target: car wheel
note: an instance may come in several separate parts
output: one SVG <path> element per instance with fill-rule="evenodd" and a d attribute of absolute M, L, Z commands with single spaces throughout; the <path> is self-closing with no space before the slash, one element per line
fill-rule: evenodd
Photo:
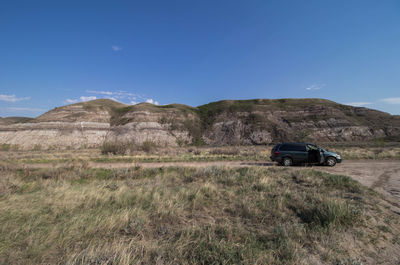
<path fill-rule="evenodd" d="M 332 157 L 328 157 L 326 161 L 326 164 L 331 167 L 335 166 L 336 164 L 336 159 Z"/>
<path fill-rule="evenodd" d="M 293 163 L 291 158 L 287 157 L 286 156 L 283 160 L 283 165 L 286 166 L 291 166 Z"/>

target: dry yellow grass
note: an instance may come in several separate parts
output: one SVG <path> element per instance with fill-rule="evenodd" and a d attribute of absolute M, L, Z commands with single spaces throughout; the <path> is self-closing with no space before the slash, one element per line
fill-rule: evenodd
<path fill-rule="evenodd" d="M 100 149 L 64 150 L 32 151 L 0 151 L 0 160 L 16 163 L 41 163 L 52 164 L 67 163 L 67 164 L 85 161 L 98 162 L 102 163 L 125 162 L 139 163 L 154 162 L 185 162 L 208 161 L 269 161 L 270 152 L 273 146 L 223 146 L 221 147 L 188 147 L 166 148 L 155 148 L 148 152 L 141 150 L 136 151 L 132 154 L 128 155 L 102 155 Z M 341 154 L 344 160 L 371 159 L 375 159 L 379 160 L 383 159 L 396 160 L 400 159 L 400 147 L 396 145 L 384 147 L 374 146 L 344 146 L 332 145 L 326 145 L 327 149 Z"/>
<path fill-rule="evenodd" d="M 308 264 L 318 262 L 336 264 L 355 264 L 359 261 L 369 265 L 377 260 L 387 264 L 399 259 L 400 228 L 397 216 L 387 209 L 378 195 L 345 176 L 331 175 L 308 169 L 300 169 L 294 172 L 283 168 L 241 168 L 233 169 L 213 167 L 196 169 L 190 168 L 163 168 L 149 169 L 133 168 L 121 170 L 88 169 L 86 164 L 76 163 L 67 168 L 47 169 L 19 169 L 3 163 L 0 173 L 0 263 L 11 264 L 155 264 Z"/>

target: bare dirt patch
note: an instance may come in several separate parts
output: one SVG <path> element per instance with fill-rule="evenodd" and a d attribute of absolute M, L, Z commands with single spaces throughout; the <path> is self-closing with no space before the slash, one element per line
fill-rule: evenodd
<path fill-rule="evenodd" d="M 400 215 L 400 161 L 374 160 L 349 160 L 351 161 L 346 161 L 334 167 L 314 167 L 317 169 L 329 173 L 347 175 L 358 181 L 362 184 L 382 194 L 392 211 Z"/>
<path fill-rule="evenodd" d="M 397 198 L 398 201 L 400 201 L 400 161 L 386 161 L 384 160 L 380 161 L 373 160 L 375 161 L 345 161 L 341 164 L 337 166 L 333 167 L 318 167 L 318 170 L 322 170 L 331 173 L 347 175 L 358 181 L 364 185 L 387 195 Z"/>

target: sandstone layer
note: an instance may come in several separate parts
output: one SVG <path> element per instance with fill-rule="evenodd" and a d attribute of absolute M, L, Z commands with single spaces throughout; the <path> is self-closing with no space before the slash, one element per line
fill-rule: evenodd
<path fill-rule="evenodd" d="M 110 100 L 102 99 L 56 108 L 34 119 L 20 117 L 0 118 L 0 144 L 14 146 L 20 149 L 74 148 L 99 147 L 106 141 L 131 142 L 140 143 L 151 141 L 160 146 L 171 146 L 195 144 L 222 145 L 259 145 L 285 141 L 334 142 L 369 141 L 400 141 L 400 117 L 368 108 L 352 107 L 321 99 L 286 99 L 270 100 L 264 99 L 235 101 L 231 100 L 215 102 L 194 108 L 186 105 L 176 104 L 160 106 L 144 103 L 133 105 L 126 105 Z"/>

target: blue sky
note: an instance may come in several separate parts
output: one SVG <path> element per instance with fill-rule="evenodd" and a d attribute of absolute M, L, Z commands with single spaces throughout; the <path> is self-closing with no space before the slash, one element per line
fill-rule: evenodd
<path fill-rule="evenodd" d="M 181 0 L 159 1 L 150 0 L 144 1 L 35 1 L 3 0 L 0 6 L 0 116 L 37 116 L 54 107 L 95 98 L 113 98 L 128 104 L 147 101 L 157 104 L 181 103 L 193 106 L 224 99 L 279 98 L 326 98 L 337 102 L 373 108 L 400 115 L 400 0 L 372 1 L 368 0 L 324 1 L 319 0 L 291 1 L 221 0 L 185 1 Z"/>

